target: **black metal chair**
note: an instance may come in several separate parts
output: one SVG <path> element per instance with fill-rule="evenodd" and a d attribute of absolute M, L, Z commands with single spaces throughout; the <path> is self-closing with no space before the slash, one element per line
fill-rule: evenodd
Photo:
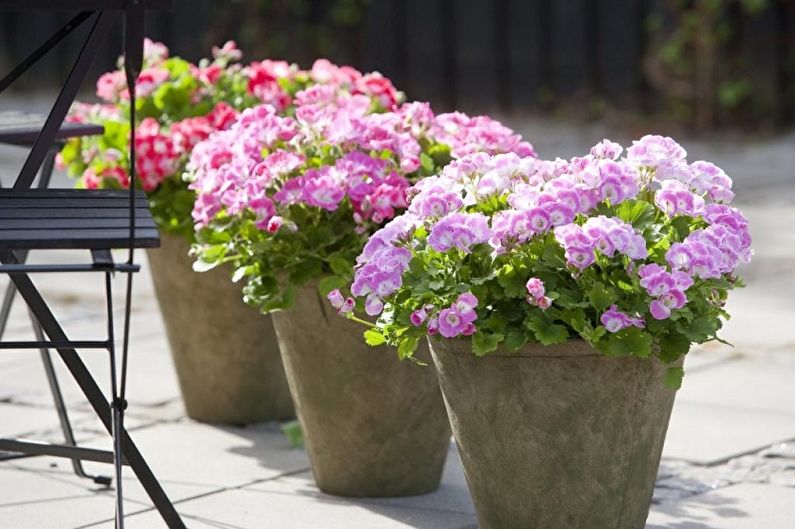
<path fill-rule="evenodd" d="M 84 10 L 9 74 L 0 81 L 0 93 L 76 27 L 87 21 L 91 27 L 82 49 L 11 190 L 0 190 L 0 272 L 8 275 L 43 332 L 35 341 L 0 341 L 0 349 L 55 349 L 113 439 L 113 451 L 12 439 L 0 439 L 0 450 L 27 455 L 46 455 L 114 464 L 116 485 L 116 528 L 123 528 L 122 466 L 129 464 L 170 529 L 183 529 L 185 525 L 123 426 L 126 406 L 126 382 L 133 273 L 141 269 L 134 261 L 135 248 L 158 246 L 159 238 L 144 194 L 131 185 L 130 191 L 31 189 L 35 177 L 53 143 L 90 64 L 108 35 L 115 17 L 122 11 L 125 15 L 124 55 L 126 76 L 131 95 L 131 131 L 130 152 L 131 182 L 135 183 L 135 83 L 143 61 L 143 32 L 145 9 L 169 3 L 155 0 L 3 0 L 0 8 L 56 8 Z M 99 340 L 70 340 L 29 276 L 38 273 L 91 273 L 103 273 L 106 293 L 107 335 Z M 31 249 L 51 250 L 78 249 L 90 251 L 91 262 L 71 264 L 27 264 L 22 257 Z M 106 397 L 77 353 L 77 349 L 95 349 L 108 351 L 111 395 Z M 112 294 L 112 276 L 116 272 L 126 274 L 127 284 L 121 354 L 117 356 Z M 128 249 L 127 261 L 120 263 L 114 261 L 111 249 Z"/>
<path fill-rule="evenodd" d="M 0 112 L 0 144 L 22 147 L 32 147 L 44 123 L 44 117 L 16 112 Z M 105 128 L 101 125 L 86 123 L 66 123 L 59 129 L 52 147 L 48 152 L 41 169 L 36 188 L 45 189 L 49 187 L 54 169 L 56 156 L 68 139 L 101 135 Z M 51 395 L 53 399 L 64 441 L 68 446 L 77 446 L 76 440 L 49 349 L 41 348 L 40 354 Z M 14 283 L 9 281 L 0 306 L 0 341 L 5 334 L 12 307 L 17 291 Z M 109 476 L 87 474 L 80 459 L 71 459 L 74 473 L 79 477 L 93 480 L 95 483 L 108 486 L 113 482 Z M 33 332 L 38 341 L 45 341 L 44 334 L 34 316 L 29 312 Z M 0 454 L 0 461 L 28 456 L 22 454 Z M 27 261 L 27 252 L 22 251 L 16 253 L 20 262 Z"/>

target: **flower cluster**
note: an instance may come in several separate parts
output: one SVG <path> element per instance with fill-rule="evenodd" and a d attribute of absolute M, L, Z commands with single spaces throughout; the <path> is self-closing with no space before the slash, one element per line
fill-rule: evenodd
<path fill-rule="evenodd" d="M 596 250 L 601 255 L 612 259 L 616 253 L 625 255 L 632 259 L 644 259 L 648 254 L 644 237 L 634 229 L 632 225 L 618 218 L 601 215 L 589 218 L 582 226 L 572 223 L 557 226 L 554 231 L 555 237 L 564 249 L 567 263 L 581 270 L 593 264 L 596 259 Z"/>
<path fill-rule="evenodd" d="M 365 298 L 368 315 L 381 315 L 367 332 L 372 342 L 395 344 L 403 356 L 409 356 L 422 334 L 449 336 L 472 335 L 473 351 L 480 356 L 501 347 L 514 350 L 531 341 L 549 345 L 579 336 L 608 355 L 657 356 L 665 362 L 673 362 L 694 344 L 713 339 L 721 324 L 728 290 L 741 285 L 735 269 L 751 259 L 749 224 L 740 211 L 726 204 L 731 198 L 731 180 L 710 162 L 687 163 L 685 150 L 671 138 L 646 135 L 626 150 L 608 139 L 594 146 L 587 155 L 569 160 L 543 160 L 511 154 L 491 156 L 480 153 L 466 155 L 411 188 L 409 209 L 373 235 L 358 258 L 350 291 L 354 298 Z M 460 309 L 460 296 L 472 296 L 474 316 Z M 671 382 L 678 383 L 675 369 Z"/>
<path fill-rule="evenodd" d="M 275 60 L 255 61 L 245 66 L 240 63 L 242 53 L 232 41 L 212 49 L 212 58 L 194 64 L 177 57 L 170 57 L 165 45 L 147 40 L 145 44 L 144 67 L 136 85 L 138 127 L 136 145 L 139 149 L 136 167 L 144 189 L 149 193 L 154 216 L 161 228 L 193 237 L 191 213 L 195 194 L 180 177 L 192 150 L 214 132 L 227 129 L 236 119 L 241 110 L 267 104 L 279 116 L 292 115 L 300 107 L 304 118 L 328 119 L 330 114 L 321 110 L 326 106 L 336 106 L 334 100 L 342 93 L 353 95 L 362 113 L 395 109 L 402 97 L 389 80 L 376 73 L 365 75 L 350 67 L 339 67 L 323 59 L 316 61 L 311 70 L 302 70 L 297 65 Z M 104 124 L 105 136 L 70 140 L 58 160 L 85 187 L 126 187 L 129 183 L 129 161 L 126 154 L 129 135 L 130 100 L 121 58 L 117 70 L 102 75 L 97 82 L 97 94 L 105 103 L 97 106 L 76 105 L 70 116 L 71 120 Z M 394 215 L 394 207 L 405 207 L 403 201 L 390 186 L 396 183 L 386 174 L 386 184 L 373 198 L 374 204 L 364 203 L 360 214 L 363 219 Z M 265 219 L 263 225 L 277 226 L 278 222 Z M 317 130 L 321 137 L 326 131 L 319 126 Z M 267 212 L 266 203 L 258 209 Z"/>
<path fill-rule="evenodd" d="M 408 188 L 422 177 L 443 169 L 451 162 L 461 171 L 469 155 L 457 160 L 458 149 L 477 141 L 484 157 L 514 148 L 522 154 L 533 154 L 532 147 L 496 121 L 455 114 L 456 132 L 442 126 L 451 121 L 450 114 L 435 115 L 427 103 L 411 102 L 383 111 L 396 103 L 391 82 L 376 74 L 360 74 L 354 70 L 318 60 L 310 73 L 319 83 L 296 93 L 292 115 L 284 116 L 273 105 L 263 105 L 243 111 L 238 120 L 227 129 L 215 133 L 195 147 L 185 176 L 197 194 L 193 214 L 199 242 L 197 249 L 202 268 L 225 261 L 231 254 L 233 265 L 249 278 L 248 299 L 265 310 L 281 308 L 290 301 L 288 289 L 318 277 L 334 280 L 323 285 L 342 284 L 351 278 L 354 258 L 363 248 L 367 234 L 408 208 Z M 386 257 L 357 283 L 357 293 L 365 298 L 363 307 L 370 316 L 379 314 L 392 285 L 397 288 L 402 266 L 410 254 L 403 248 Z M 486 241 L 489 233 L 487 216 L 461 214 L 438 225 L 431 239 L 441 252 L 453 246 L 463 249 Z M 428 206 L 429 210 L 450 207 L 442 203 Z M 378 242 L 372 238 L 367 247 L 373 249 Z M 273 274 L 286 271 L 287 280 Z M 292 273 L 298 267 L 306 267 L 305 272 Z M 344 307 L 335 296 L 335 306 Z"/>

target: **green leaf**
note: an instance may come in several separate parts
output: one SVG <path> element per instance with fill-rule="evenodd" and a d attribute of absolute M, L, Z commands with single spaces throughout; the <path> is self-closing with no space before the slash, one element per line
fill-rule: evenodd
<path fill-rule="evenodd" d="M 289 278 L 291 282 L 299 286 L 316 277 L 322 273 L 322 267 L 319 261 L 312 259 L 307 259 L 296 266 L 290 274 Z"/>
<path fill-rule="evenodd" d="M 563 311 L 562 319 L 566 320 L 571 326 L 574 330 L 580 333 L 585 329 L 586 325 L 586 317 L 585 312 L 581 309 L 573 309 L 569 310 Z"/>
<path fill-rule="evenodd" d="M 477 331 L 472 338 L 473 352 L 478 357 L 483 356 L 497 349 L 499 343 L 503 340 L 504 336 L 502 334 Z"/>
<path fill-rule="evenodd" d="M 343 257 L 337 255 L 331 257 L 327 260 L 332 271 L 337 275 L 343 277 L 353 277 L 353 268 L 352 264 L 348 260 Z"/>
<path fill-rule="evenodd" d="M 431 174 L 434 168 L 434 159 L 424 152 L 420 154 L 420 160 L 422 168 L 424 169 L 426 173 Z"/>
<path fill-rule="evenodd" d="M 404 359 L 412 357 L 419 343 L 419 337 L 415 335 L 406 335 L 399 341 L 397 349 L 399 359 Z"/>
<path fill-rule="evenodd" d="M 666 371 L 664 378 L 664 382 L 665 386 L 671 389 L 676 390 L 680 389 L 681 387 L 684 375 L 684 370 L 680 367 L 669 367 Z"/>
<path fill-rule="evenodd" d="M 321 295 L 325 296 L 333 290 L 346 288 L 348 285 L 348 281 L 344 278 L 337 276 L 326 276 L 321 279 L 318 283 L 318 290 Z"/>
<path fill-rule="evenodd" d="M 685 354 L 689 351 L 691 343 L 690 339 L 686 336 L 680 333 L 672 331 L 663 336 L 660 340 L 661 354 L 661 359 L 665 362 L 670 362 L 675 360 L 680 356 Z"/>
<path fill-rule="evenodd" d="M 303 433 L 300 424 L 296 419 L 282 424 L 281 429 L 291 447 L 294 448 L 301 448 L 304 446 Z"/>
<path fill-rule="evenodd" d="M 507 264 L 497 272 L 497 277 L 499 285 L 503 288 L 506 296 L 516 298 L 524 298 L 526 295 L 526 284 L 528 277 L 528 272 L 526 268 L 522 267 L 516 267 L 511 264 Z"/>
<path fill-rule="evenodd" d="M 543 317 L 531 317 L 527 323 L 527 327 L 533 331 L 537 340 L 544 345 L 551 345 L 565 342 L 569 336 L 567 328 L 563 325 L 555 324 Z"/>
<path fill-rule="evenodd" d="M 615 300 L 615 294 L 611 289 L 607 289 L 602 283 L 596 282 L 589 292 L 589 298 L 592 305 L 598 312 L 603 311 L 613 304 Z"/>
<path fill-rule="evenodd" d="M 620 357 L 633 356 L 645 358 L 651 355 L 651 348 L 653 340 L 650 334 L 635 327 L 629 327 L 609 336 L 608 338 L 598 343 L 597 346 L 606 356 Z"/>
<path fill-rule="evenodd" d="M 707 316 L 703 316 L 698 318 L 693 319 L 689 324 L 683 325 L 685 334 L 692 342 L 701 343 L 713 338 L 720 326 L 720 321 L 716 318 Z"/>
<path fill-rule="evenodd" d="M 602 325 L 599 325 L 593 330 L 591 334 L 590 339 L 595 342 L 601 339 L 607 332 L 606 328 Z"/>
<path fill-rule="evenodd" d="M 524 345 L 527 341 L 525 334 L 522 330 L 516 329 L 510 329 L 505 333 L 505 338 L 503 344 L 507 350 L 512 352 L 516 351 Z"/>
<path fill-rule="evenodd" d="M 691 230 L 691 221 L 688 217 L 678 216 L 671 221 L 671 224 L 674 229 L 679 240 L 685 239 L 689 234 Z"/>
<path fill-rule="evenodd" d="M 386 338 L 378 331 L 374 329 L 367 329 L 363 334 L 365 341 L 367 345 L 375 347 L 386 343 Z"/>
<path fill-rule="evenodd" d="M 628 200 L 621 203 L 616 209 L 616 215 L 622 220 L 631 224 L 637 229 L 642 231 L 653 224 L 655 220 L 655 210 L 653 206 L 645 201 L 637 200 Z"/>

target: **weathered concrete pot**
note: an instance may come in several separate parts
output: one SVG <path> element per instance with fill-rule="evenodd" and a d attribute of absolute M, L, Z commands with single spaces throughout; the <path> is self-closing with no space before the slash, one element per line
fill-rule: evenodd
<path fill-rule="evenodd" d="M 217 269 L 203 273 L 193 272 L 188 243 L 183 238 L 163 233 L 161 237 L 161 248 L 148 250 L 148 259 L 182 394 L 188 416 L 202 422 L 230 424 L 240 424 L 293 418 L 294 410 L 286 380 L 271 319 L 243 303 L 240 286 L 230 282 L 229 270 Z"/>
<path fill-rule="evenodd" d="M 470 340 L 431 339 L 431 349 L 481 529 L 644 529 L 675 393 L 663 386 L 664 365 L 654 359 L 606 358 L 580 340 L 552 347 L 529 345 L 516 354 L 497 352 L 478 359 L 472 354 Z"/>
<path fill-rule="evenodd" d="M 438 488 L 451 436 L 448 420 L 434 370 L 431 366 L 422 367 L 407 361 L 399 361 L 393 348 L 367 346 L 362 337 L 364 327 L 339 316 L 313 284 L 299 291 L 294 308 L 273 314 L 273 321 L 315 479 L 320 489 L 330 494 L 358 497 L 408 496 L 432 492 Z M 430 363 L 430 356 L 425 349 L 421 354 Z"/>

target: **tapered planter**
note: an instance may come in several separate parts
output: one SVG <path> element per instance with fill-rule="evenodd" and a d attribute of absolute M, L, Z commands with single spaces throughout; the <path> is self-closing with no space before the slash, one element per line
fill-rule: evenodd
<path fill-rule="evenodd" d="M 240 424 L 292 418 L 294 411 L 285 376 L 271 319 L 243 304 L 240 286 L 230 282 L 228 270 L 222 268 L 203 273 L 193 272 L 188 242 L 180 237 L 162 233 L 160 249 L 148 250 L 148 259 L 188 417 L 202 422 Z"/>
<path fill-rule="evenodd" d="M 529 345 L 516 354 L 497 352 L 478 359 L 472 354 L 470 340 L 431 339 L 431 349 L 481 529 L 644 529 L 675 393 L 663 386 L 664 366 L 655 359 L 606 358 L 580 340 L 552 347 Z"/>
<path fill-rule="evenodd" d="M 399 360 L 394 349 L 385 347 L 373 348 L 366 345 L 362 337 L 364 327 L 340 317 L 312 284 L 300 290 L 292 309 L 272 314 L 290 387 L 298 414 L 316 482 L 322 491 L 335 495 L 365 497 L 405 496 L 427 493 L 438 488 L 449 445 L 451 433 L 434 369 Z M 426 349 L 421 355 L 431 362 Z"/>

